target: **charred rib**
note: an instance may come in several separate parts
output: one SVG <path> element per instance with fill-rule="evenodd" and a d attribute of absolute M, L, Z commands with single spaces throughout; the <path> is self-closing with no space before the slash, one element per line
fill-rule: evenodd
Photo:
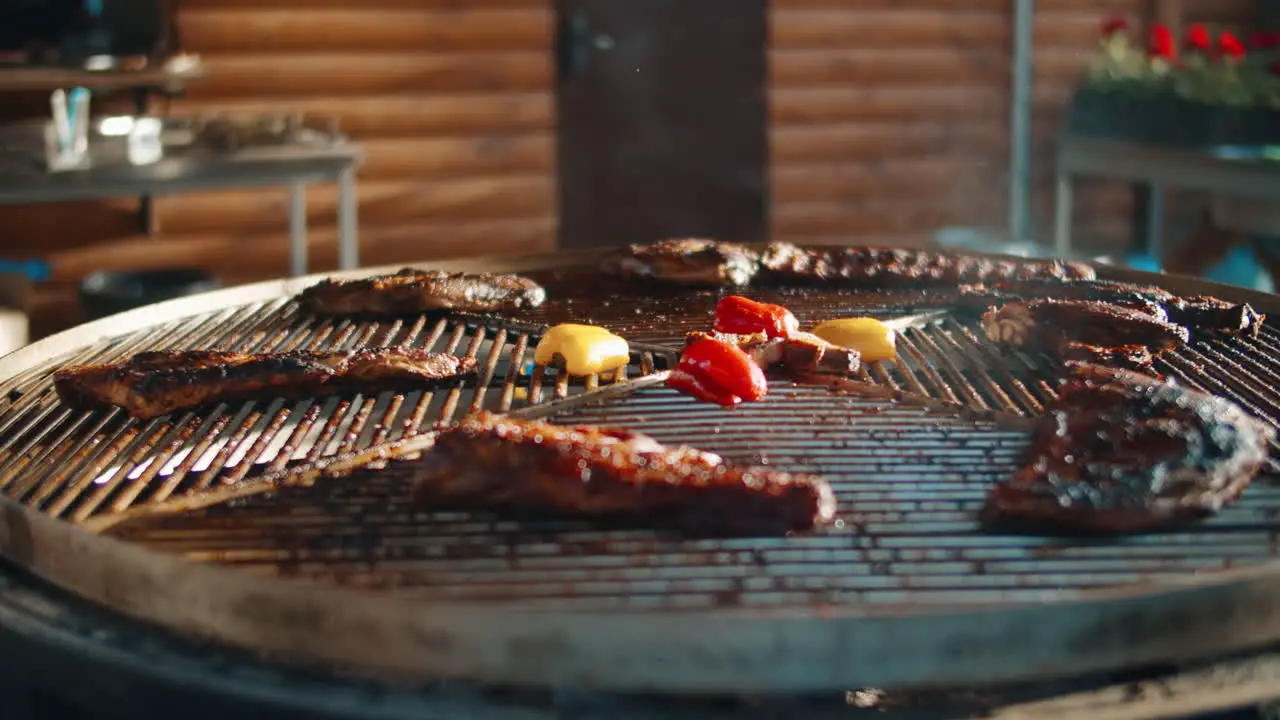
<path fill-rule="evenodd" d="M 767 279 L 781 283 L 816 283 L 852 288 L 878 289 L 911 288 L 1033 279 L 1067 280 L 1092 279 L 1097 275 L 1088 264 L 1053 260 L 1010 260 L 924 250 L 876 248 L 803 248 L 787 243 L 771 243 L 761 256 L 762 274 Z"/>
<path fill-rule="evenodd" d="M 634 519 L 658 526 L 672 526 L 694 535 L 778 535 L 811 529 L 834 520 L 835 498 L 826 480 L 813 476 L 729 465 L 713 454 L 686 447 L 667 448 L 646 436 L 621 429 L 580 426 L 560 426 L 537 420 L 516 420 L 482 412 L 440 433 L 432 449 L 400 471 L 411 472 L 416 483 L 415 497 L 424 507 L 549 513 L 564 516 Z"/>
<path fill-rule="evenodd" d="M 428 271 L 405 268 L 395 273 L 353 280 L 325 280 L 302 291 L 297 297 L 298 303 L 309 312 L 323 316 L 395 317 L 439 310 L 457 310 L 483 312 L 537 307 L 546 300 L 545 288 L 532 280 L 519 275 L 501 274 L 469 274 L 458 272 Z"/>
<path fill-rule="evenodd" d="M 1124 369 L 1147 374 L 1153 374 L 1154 355 L 1149 348 L 1143 345 L 1127 345 L 1103 347 L 1076 342 L 1061 343 L 1058 349 L 1059 358 L 1066 361 L 1088 363 L 1109 367 Z"/>
<path fill-rule="evenodd" d="M 1103 348 L 1118 348 L 1134 345 L 1144 346 L 1153 354 L 1178 347 L 1188 342 L 1189 334 L 1186 328 L 1168 321 L 1161 320 L 1141 311 L 1101 302 L 1073 300 L 1036 300 L 1025 302 L 1014 302 L 988 311 L 981 320 L 989 340 L 1021 349 L 1038 349 L 1059 354 L 1073 342 Z"/>
<path fill-rule="evenodd" d="M 119 407 L 135 418 L 153 418 L 179 410 L 228 401 L 241 401 L 265 398 L 295 399 L 348 392 L 374 392 L 428 388 L 445 381 L 456 380 L 475 371 L 475 359 L 428 352 L 420 349 L 373 348 L 355 351 L 304 351 L 264 354 L 211 351 L 164 351 L 139 353 L 120 363 L 65 367 L 54 373 L 54 387 L 63 403 L 89 409 Z"/>
<path fill-rule="evenodd" d="M 1210 296 L 1181 297 L 1155 286 L 1093 280 L 1060 281 L 1048 280 L 1028 280 L 1019 282 L 960 287 L 960 303 L 978 309 L 984 309 L 992 304 L 1043 299 L 1073 300 L 1102 302 L 1143 312 L 1159 320 L 1167 320 L 1197 331 L 1256 337 L 1265 318 L 1246 303 L 1233 303 Z"/>

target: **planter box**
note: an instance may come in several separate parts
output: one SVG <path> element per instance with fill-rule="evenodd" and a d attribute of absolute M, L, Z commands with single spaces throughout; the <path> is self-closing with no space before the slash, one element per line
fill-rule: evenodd
<path fill-rule="evenodd" d="M 1078 136 L 1110 139 L 1130 142 L 1188 147 L 1213 145 L 1215 122 L 1215 108 L 1183 100 L 1170 93 L 1151 90 L 1119 88 L 1104 89 L 1081 87 L 1075 94 L 1068 117 L 1068 131 Z"/>
<path fill-rule="evenodd" d="M 1267 145 L 1280 145 L 1280 111 L 1269 108 L 1216 108 L 1213 115 L 1212 140 L 1214 145 L 1254 146 Z"/>
<path fill-rule="evenodd" d="M 1074 95 L 1067 121 L 1068 129 L 1072 134 L 1084 137 L 1131 140 L 1144 134 L 1146 119 L 1142 113 L 1136 112 L 1135 103 L 1142 102 L 1134 94 L 1116 89 L 1100 89 L 1085 86 L 1078 89 Z"/>
<path fill-rule="evenodd" d="M 1152 143 L 1187 148 L 1199 148 L 1212 146 L 1218 109 L 1208 105 L 1187 100 L 1169 95 L 1161 107 L 1155 109 L 1155 118 Z"/>
<path fill-rule="evenodd" d="M 1280 145 L 1280 110 L 1269 108 L 1230 108 L 1203 104 L 1176 97 L 1171 93 L 1157 92 L 1146 89 L 1118 87 L 1102 89 L 1085 86 L 1078 89 L 1071 105 L 1067 122 L 1068 132 L 1078 136 L 1187 148 L 1205 148 L 1224 145 L 1243 146 Z"/>

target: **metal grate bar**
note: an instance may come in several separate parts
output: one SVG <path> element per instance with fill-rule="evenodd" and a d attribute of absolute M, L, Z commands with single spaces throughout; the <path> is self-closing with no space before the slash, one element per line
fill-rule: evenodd
<path fill-rule="evenodd" d="M 953 351 L 968 360 L 971 374 L 977 379 L 985 393 L 995 401 L 994 408 L 1033 415 L 1043 412 L 1043 404 L 1028 388 L 1018 374 L 998 357 L 989 344 L 978 341 L 974 333 L 962 323 L 951 322 L 944 325 L 945 331 L 942 335 L 946 348 L 943 352 Z"/>
<path fill-rule="evenodd" d="M 249 480 L 254 467 L 282 467 L 292 460 L 304 460 L 413 434 L 483 406 L 494 378 L 504 376 L 502 395 L 509 409 L 515 402 L 520 358 L 531 343 L 528 333 L 503 328 L 491 329 L 462 319 L 436 318 L 382 323 L 328 322 L 299 317 L 290 302 L 274 301 L 169 323 L 129 336 L 109 340 L 28 372 L 27 388 L 0 415 L 0 490 L 50 514 L 80 521 L 104 512 L 121 512 L 138 503 L 165 501 L 176 494 Z M 49 372 L 64 363 L 113 362 L 141 350 L 205 348 L 260 352 L 392 345 L 425 347 L 438 352 L 459 352 L 480 361 L 479 379 L 436 391 L 320 399 L 293 403 L 276 400 L 230 404 L 141 422 L 131 421 L 118 410 L 82 412 L 61 406 L 48 384 Z M 598 378 L 560 378 L 560 396 L 599 385 Z M 648 351 L 635 359 L 643 372 L 652 372 L 656 362 Z M 518 350 L 507 367 L 502 367 L 509 350 Z"/>
<path fill-rule="evenodd" d="M 844 524 L 811 536 L 772 540 L 688 541 L 649 532 L 597 529 L 585 523 L 544 519 L 506 520 L 482 514 L 431 512 L 410 503 L 411 478 L 404 467 L 349 483 L 343 479 L 185 514 L 127 522 L 111 532 L 197 561 L 229 563 L 249 571 L 434 597 L 604 609 L 670 609 L 828 602 L 909 603 L 1006 602 L 1028 600 L 1262 562 L 1280 553 L 1280 488 L 1259 484 L 1216 517 L 1192 527 L 1119 541 L 1070 541 L 981 531 L 974 517 L 990 484 L 1008 476 L 1026 447 L 1025 431 L 785 382 L 774 382 L 768 401 L 725 411 L 656 387 L 559 413 L 556 420 L 626 426 L 671 444 L 690 444 L 741 461 L 821 473 L 833 481 Z M 21 396 L 0 406 L 0 491 L 53 514 L 83 520 L 230 483 L 253 482 L 257 471 L 421 433 L 481 407 L 513 411 L 609 385 L 670 363 L 677 352 L 644 343 L 680 345 L 686 331 L 707 327 L 719 292 L 680 292 L 603 300 L 571 288 L 513 321 L 492 322 L 484 317 L 421 318 L 380 323 L 316 321 L 282 300 L 173 323 L 89 347 L 71 359 L 113 360 L 142 348 L 201 347 L 253 350 L 399 345 L 466 354 L 479 362 L 478 380 L 430 392 L 235 404 L 147 422 L 128 422 L 116 413 L 81 413 L 58 405 L 47 384 L 53 361 L 8 382 Z M 860 378 L 899 391 L 980 409 L 1034 416 L 1055 397 L 1059 367 L 1044 355 L 1007 352 L 990 344 L 974 320 L 945 317 L 901 331 L 898 359 L 865 365 Z M 1271 421 L 1280 416 L 1280 334 L 1268 327 L 1257 341 L 1210 339 L 1166 360 L 1168 372 L 1187 384 L 1229 396 Z M 563 321 L 600 323 L 633 341 L 633 364 L 608 377 L 572 378 L 530 362 L 539 327 Z M 887 295 L 765 291 L 752 297 L 790 306 L 805 327 L 838 314 L 902 315 L 906 306 Z"/>
<path fill-rule="evenodd" d="M 72 473 L 76 473 L 83 463 L 91 463 L 111 449 L 122 447 L 129 432 L 137 432 L 126 425 L 122 434 L 111 440 L 104 437 L 110 427 L 120 427 L 123 422 L 122 413 L 113 410 L 104 413 L 80 414 L 72 426 L 55 441 L 40 451 L 39 462 L 28 462 L 5 467 L 0 477 L 0 486 L 8 486 L 19 472 L 33 468 L 57 468 L 65 471 L 54 473 L 42 483 L 39 473 L 28 472 L 22 483 L 9 489 L 9 494 L 40 507 Z M 66 361 L 70 364 L 108 362 L 144 349 L 172 349 L 180 346 L 181 338 L 173 332 L 175 328 L 171 326 L 159 329 L 158 337 L 146 332 L 135 342 L 110 342 L 103 347 L 85 352 Z M 219 329 L 216 322 L 212 324 L 201 323 L 195 327 L 194 340 L 211 340 L 217 336 Z M 94 439 L 92 443 L 69 442 L 78 427 L 90 422 L 94 423 L 87 436 Z M 39 394 L 41 402 L 57 405 L 56 396 L 47 388 Z M 252 319 L 246 312 L 240 316 L 246 324 Z M 240 323 L 233 323 L 232 331 L 243 330 Z M 234 320 L 237 316 L 232 312 L 224 317 Z M 71 453 L 60 457 L 58 453 L 63 450 Z M 72 413 L 63 413 L 63 418 L 72 417 Z M 90 420 L 94 415 L 98 416 L 96 422 Z M 92 452 L 96 444 L 98 452 Z"/>
<path fill-rule="evenodd" d="M 37 392 L 31 385 L 22 390 L 11 390 L 8 397 L 12 398 L 17 391 L 19 398 L 9 407 L 0 425 L 0 437 L 8 440 L 5 448 L 0 451 L 0 489 L 7 487 L 13 480 L 13 473 L 22 466 L 15 467 L 12 462 L 24 457 L 35 449 L 40 441 L 55 427 L 42 422 L 32 422 L 24 414 L 32 412 L 32 408 L 38 404 L 50 410 L 60 408 L 48 387 L 43 387 Z M 174 340 L 167 338 L 174 329 L 170 323 L 139 334 L 122 345 L 116 341 L 108 341 L 61 360 L 66 364 L 75 364 L 107 361 L 115 354 L 127 354 L 143 349 L 167 349 Z M 22 433 L 29 431 L 33 437 L 16 452 L 11 446 L 20 442 Z M 38 382 L 46 383 L 47 369 L 38 368 L 31 371 L 26 375 L 39 375 Z M 196 327 L 198 333 L 202 327 L 216 327 L 216 321 L 212 318 Z M 71 413 L 63 413 L 60 417 L 64 420 Z M 25 420 L 25 427 L 18 425 Z M 111 418 L 103 418 L 104 423 Z M 62 443 L 54 443 L 50 448 Z M 225 314 L 233 317 L 234 313 Z"/>
<path fill-rule="evenodd" d="M 819 472 L 833 480 L 846 524 L 823 534 L 779 540 L 682 541 L 640 531 L 599 531 L 583 523 L 499 520 L 482 515 L 423 512 L 408 501 L 411 478 L 395 472 L 252 500 L 237 508 L 211 508 L 185 516 L 118 528 L 123 537 L 200 561 L 229 563 L 252 571 L 478 602 L 519 599 L 532 605 L 607 610 L 779 605 L 816 602 L 943 603 L 1021 600 L 1247 564 L 1275 557 L 1280 489 L 1256 488 L 1217 518 L 1196 528 L 1104 544 L 979 532 L 973 517 L 989 485 L 1010 473 L 1025 445 L 1025 435 L 986 424 L 946 420 L 915 411 L 829 395 L 820 389 L 775 383 L 768 403 L 739 407 L 726 422 L 725 411 L 696 403 L 663 388 L 646 389 L 619 402 L 577 409 L 559 416 L 560 421 L 622 425 L 648 433 L 660 441 L 708 448 L 730 459 Z M 788 421 L 811 416 L 813 423 Z"/>
<path fill-rule="evenodd" d="M 155 448 L 174 445 L 172 439 L 181 437 L 186 426 L 195 420 L 195 413 L 185 413 L 175 424 L 168 418 L 158 418 L 147 422 L 144 428 L 131 436 L 129 449 L 103 455 L 102 461 L 92 466 L 85 476 L 95 486 L 87 497 L 83 493 L 91 488 L 84 481 L 65 487 L 56 500 L 46 507 L 46 512 L 59 517 L 75 506 L 70 519 L 82 520 L 90 515 L 128 480 L 133 480 L 127 493 L 136 497 L 145 486 L 137 481 L 146 464 L 163 465 L 168 458 L 163 453 L 157 457 L 153 456 Z M 249 335 L 248 340 L 226 349 L 254 352 L 286 351 L 305 346 L 307 331 L 305 326 L 294 329 L 282 325 L 277 327 L 261 327 Z M 224 461 L 250 431 L 253 424 L 266 420 L 254 403 L 246 403 L 239 415 L 230 441 L 224 444 L 215 459 Z M 206 487 L 212 483 L 212 474 L 206 472 L 197 482 L 197 487 Z M 123 455 L 127 460 L 113 468 L 107 468 L 111 461 Z M 124 437 L 128 437 L 135 424 L 125 425 Z M 216 411 L 226 411 L 226 406 L 222 405 Z M 113 506 L 124 507 L 123 503 L 117 502 Z"/>

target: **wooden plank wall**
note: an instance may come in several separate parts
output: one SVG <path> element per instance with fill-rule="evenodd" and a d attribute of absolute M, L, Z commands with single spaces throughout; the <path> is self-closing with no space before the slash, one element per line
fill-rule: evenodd
<path fill-rule="evenodd" d="M 771 67 L 772 72 L 774 236 L 795 241 L 842 243 L 857 242 L 922 245 L 942 226 L 1004 228 L 1007 217 L 1008 143 L 1013 2 L 1000 0 L 773 0 Z M 1138 20 L 1147 12 L 1149 0 L 1038 0 L 1034 25 L 1033 124 L 1034 228 L 1047 233 L 1052 218 L 1052 143 L 1084 64 L 1096 46 L 1100 22 L 1116 13 Z M 1124 245 L 1129 233 L 1130 192 L 1116 183 L 1083 182 L 1076 201 L 1077 230 L 1084 244 L 1106 250 Z M 1215 29 L 1240 27 L 1252 18 L 1252 0 L 1184 0 L 1188 22 L 1205 21 Z M 1178 219 L 1194 214 L 1195 197 L 1173 194 L 1169 206 Z"/>
<path fill-rule="evenodd" d="M 179 26 L 186 49 L 202 54 L 213 75 L 171 106 L 171 112 L 245 112 L 294 110 L 341 117 L 343 128 L 367 146 L 370 159 L 360 174 L 362 262 L 377 264 L 464 254 L 541 250 L 554 245 L 554 102 L 551 85 L 553 20 L 550 0 L 187 0 L 179 0 Z M 924 245 L 938 226 L 954 225 L 1001 228 L 1005 225 L 1012 3 L 1004 0 L 773 0 L 770 53 L 773 234 L 794 241 Z M 34 328 L 37 334 L 75 323 L 74 281 L 94 269 L 187 263 L 208 266 L 230 283 L 279 276 L 287 271 L 284 190 L 259 190 L 164 198 L 155 203 L 156 236 L 140 235 L 132 201 L 114 201 L 58 207 L 0 208 L 8 242 L 4 255 L 50 255 L 56 280 L 41 291 Z M 1039 0 L 1035 30 L 1036 223 L 1049 225 L 1049 144 L 1102 17 L 1116 12 L 1141 13 L 1143 0 Z M 1114 185 L 1097 185 L 1081 192 L 1077 227 L 1100 242 L 1118 242 L 1125 234 L 1128 193 Z M 334 192 L 328 187 L 311 191 L 312 261 L 318 270 L 334 267 Z M 1250 0 L 1185 0 L 1191 17 L 1231 25 L 1250 15 Z M 35 97 L 23 105 L 40 112 L 42 101 Z"/>
<path fill-rule="evenodd" d="M 211 77 L 192 86 L 188 97 L 170 103 L 171 113 L 297 111 L 341 118 L 341 128 L 366 146 L 369 158 L 359 173 L 361 260 L 366 265 L 469 254 L 543 251 L 554 246 L 554 102 L 551 83 L 553 21 L 549 3 L 542 0 L 364 0 L 180 0 L 178 22 L 184 47 L 203 56 Z M 65 236 L 52 254 L 54 281 L 40 298 L 58 325 L 75 316 L 73 282 L 97 268 L 191 264 L 211 268 L 229 285 L 287 274 L 288 245 L 285 233 L 287 198 L 284 188 L 165 197 L 155 203 L 155 236 L 139 235 L 133 202 L 90 203 L 54 213 L 45 207 L 19 211 L 21 225 Z M 336 267 L 335 194 L 331 185 L 310 190 L 311 267 L 321 270 Z M 82 230 L 64 235 L 66 214 L 74 213 Z"/>
<path fill-rule="evenodd" d="M 1002 0 L 773 0 L 771 63 L 773 236 L 799 242 L 924 244 L 937 226 L 949 225 L 1003 226 L 1006 212 L 1002 185 L 1008 158 L 1009 1 Z"/>

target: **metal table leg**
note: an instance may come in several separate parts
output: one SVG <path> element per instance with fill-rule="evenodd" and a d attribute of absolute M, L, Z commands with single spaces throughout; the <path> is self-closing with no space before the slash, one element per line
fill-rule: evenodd
<path fill-rule="evenodd" d="M 290 272 L 292 276 L 306 275 L 308 266 L 307 230 L 306 185 L 302 183 L 293 183 L 290 187 L 290 199 L 289 224 L 291 243 Z"/>
<path fill-rule="evenodd" d="M 1072 180 L 1070 176 L 1061 172 L 1056 177 L 1054 215 L 1054 242 L 1056 254 L 1064 257 L 1070 254 L 1072 247 L 1071 235 L 1072 231 Z"/>
<path fill-rule="evenodd" d="M 1165 191 L 1163 184 L 1152 184 L 1149 189 L 1147 208 L 1146 229 L 1144 241 L 1146 252 L 1155 259 L 1159 267 L 1163 270 L 1164 211 Z"/>
<path fill-rule="evenodd" d="M 351 165 L 340 172 L 338 179 L 338 192 L 339 200 L 337 222 L 338 220 L 338 268 L 344 270 L 357 268 L 359 264 L 359 252 L 357 232 L 358 220 L 358 199 L 356 191 L 355 166 Z"/>

